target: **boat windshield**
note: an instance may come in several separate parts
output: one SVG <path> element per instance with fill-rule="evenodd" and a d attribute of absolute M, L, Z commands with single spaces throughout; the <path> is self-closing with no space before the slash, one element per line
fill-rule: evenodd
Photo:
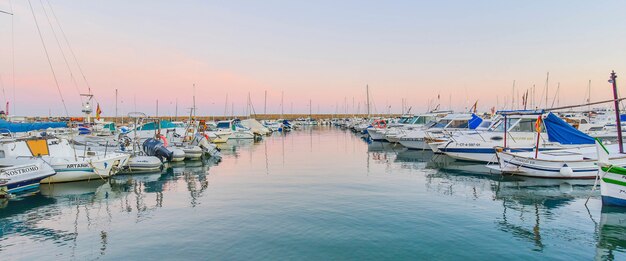
<path fill-rule="evenodd" d="M 507 118 L 507 127 L 509 132 L 536 132 L 535 127 L 536 119 L 530 118 L 518 119 L 520 118 Z M 503 119 L 491 130 L 498 132 L 503 132 L 504 128 Z M 542 128 L 542 132 L 546 132 L 545 128 Z"/>
<path fill-rule="evenodd" d="M 492 122 L 487 120 L 485 120 L 476 128 L 479 129 L 487 129 L 491 126 Z"/>
<path fill-rule="evenodd" d="M 468 128 L 468 125 L 469 121 L 467 120 L 454 120 L 445 128 Z"/>
<path fill-rule="evenodd" d="M 441 120 L 437 122 L 433 127 L 434 128 L 443 128 L 447 126 L 451 121 L 452 120 Z"/>
<path fill-rule="evenodd" d="M 501 119 L 493 128 L 492 131 L 500 132 L 504 132 L 504 121 L 505 119 Z M 513 125 L 520 119 L 518 118 L 506 118 L 506 123 L 507 128 L 510 129 L 512 125 Z"/>
<path fill-rule="evenodd" d="M 218 122 L 216 127 L 220 129 L 229 129 L 230 127 L 230 122 Z"/>
<path fill-rule="evenodd" d="M 511 132 L 534 132 L 536 131 L 535 127 L 536 119 L 521 119 L 518 123 L 508 130 Z M 542 132 L 545 132 L 545 128 L 542 128 Z"/>
<path fill-rule="evenodd" d="M 420 116 L 412 123 L 415 124 L 424 124 L 429 120 L 428 118 L 430 117 Z"/>

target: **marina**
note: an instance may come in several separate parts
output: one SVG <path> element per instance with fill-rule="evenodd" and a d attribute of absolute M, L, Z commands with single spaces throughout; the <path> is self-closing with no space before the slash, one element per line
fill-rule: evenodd
<path fill-rule="evenodd" d="M 626 37 L 614 32 L 613 25 L 625 24 L 626 2 L 614 1 L 604 6 L 587 2 L 427 1 L 258 1 L 184 1 L 134 1 L 0 0 L 0 260 L 626 260 L 626 157 L 624 137 L 626 114 L 623 77 Z"/>
<path fill-rule="evenodd" d="M 110 179 L 42 185 L 38 193 L 3 202 L 0 221 L 3 226 L 0 242 L 0 254 L 8 258 L 45 259 L 52 257 L 60 259 L 189 258 L 201 255 L 211 259 L 291 259 L 305 256 L 309 259 L 455 259 L 460 256 L 475 259 L 507 258 L 514 260 L 541 259 L 592 259 L 598 257 L 617 260 L 626 257 L 623 241 L 624 212 L 602 206 L 599 190 L 592 191 L 594 180 L 559 180 L 495 175 L 483 164 L 462 162 L 427 151 L 410 150 L 387 143 L 367 141 L 347 130 L 329 126 L 316 126 L 284 134 L 276 133 L 259 142 L 236 140 L 221 144 L 222 161 L 206 161 L 175 162 L 156 173 L 117 175 Z"/>

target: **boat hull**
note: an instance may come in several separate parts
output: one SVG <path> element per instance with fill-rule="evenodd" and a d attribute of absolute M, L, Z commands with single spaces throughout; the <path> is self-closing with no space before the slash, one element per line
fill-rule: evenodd
<path fill-rule="evenodd" d="M 55 174 L 55 170 L 41 159 L 36 159 L 31 162 L 18 164 L 4 168 L 0 172 L 0 179 L 6 180 L 6 184 L 4 184 L 7 188 L 7 193 L 18 193 L 24 191 L 35 189 L 39 186 L 40 181 Z"/>
<path fill-rule="evenodd" d="M 579 178 L 592 179 L 596 177 L 598 170 L 595 160 L 563 161 L 552 161 L 516 156 L 512 154 L 503 152 L 498 152 L 497 155 L 501 172 L 531 177 L 548 178 L 572 178 L 577 179 Z M 616 160 L 617 165 L 624 166 L 626 165 L 626 159 L 623 158 Z"/>
<path fill-rule="evenodd" d="M 134 156 L 129 159 L 127 163 L 124 167 L 124 172 L 138 173 L 141 172 L 152 172 L 161 171 L 163 164 L 157 157 L 151 156 Z"/>
<path fill-rule="evenodd" d="M 64 162 L 50 162 L 50 164 L 56 172 L 56 174 L 40 181 L 42 183 L 56 183 L 71 182 L 98 179 L 104 179 L 116 174 L 121 167 L 127 162 L 130 156 L 126 154 L 119 154 L 101 158 L 88 158 L 82 161 Z"/>
<path fill-rule="evenodd" d="M 367 130 L 371 140 L 376 141 L 387 141 L 385 137 L 385 133 L 388 131 L 385 129 L 379 129 L 371 128 Z"/>
<path fill-rule="evenodd" d="M 617 206 L 626 207 L 626 175 L 610 173 L 611 172 L 604 172 L 600 181 L 601 185 L 601 193 L 603 205 Z"/>
<path fill-rule="evenodd" d="M 409 149 L 418 150 L 431 150 L 431 149 L 426 142 L 424 138 L 403 138 L 399 140 L 400 144 Z"/>

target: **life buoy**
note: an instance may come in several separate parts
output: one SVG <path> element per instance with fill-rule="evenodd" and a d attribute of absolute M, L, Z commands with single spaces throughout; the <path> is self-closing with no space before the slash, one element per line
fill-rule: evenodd
<path fill-rule="evenodd" d="M 386 121 L 377 121 L 376 124 L 376 128 L 386 128 L 387 124 L 386 126 Z"/>
<path fill-rule="evenodd" d="M 168 147 L 168 142 L 164 135 L 159 135 L 161 140 L 163 141 L 165 147 Z"/>

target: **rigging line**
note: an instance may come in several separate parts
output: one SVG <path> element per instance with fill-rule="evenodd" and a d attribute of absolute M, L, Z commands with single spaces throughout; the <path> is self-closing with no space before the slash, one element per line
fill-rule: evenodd
<path fill-rule="evenodd" d="M 1 87 L 4 100 L 4 104 L 6 104 L 7 100 L 6 94 L 5 91 L 5 87 L 2 77 L 1 73 L 0 75 L 0 87 Z"/>
<path fill-rule="evenodd" d="M 15 114 L 16 94 L 15 73 L 15 47 L 14 26 L 14 17 L 12 14 L 11 18 L 11 38 L 12 66 L 12 78 L 13 96 L 12 107 L 13 105 L 11 112 Z M 10 8 L 12 13 L 14 12 L 13 4 L 12 0 L 9 0 Z"/>
<path fill-rule="evenodd" d="M 48 4 L 51 11 L 52 15 L 55 20 L 66 43 L 75 62 L 84 81 L 88 88 L 89 93 L 91 94 L 92 92 L 91 87 L 88 81 L 87 80 L 82 68 L 82 67 L 78 61 L 77 57 L 74 52 L 72 47 L 61 25 L 60 21 L 56 15 L 56 14 L 50 2 L 51 1 L 45 0 Z"/>
<path fill-rule="evenodd" d="M 66 66 L 69 72 L 72 81 L 81 99 L 81 104 L 83 101 L 80 90 L 78 86 L 78 84 L 72 72 L 72 70 L 67 59 L 57 35 L 57 34 L 47 12 L 42 0 L 40 0 L 40 2 L 42 6 L 44 15 L 45 15 L 46 19 L 50 26 L 52 33 L 61 53 Z"/>
<path fill-rule="evenodd" d="M 45 53 L 47 58 L 48 63 L 50 67 L 55 83 L 60 97 L 65 111 L 66 116 L 70 117 L 69 116 L 69 115 L 66 104 L 63 97 L 58 80 L 51 61 L 49 54 L 44 41 L 35 13 L 30 0 L 28 0 L 29 6 L 34 19 L 39 36 Z"/>

